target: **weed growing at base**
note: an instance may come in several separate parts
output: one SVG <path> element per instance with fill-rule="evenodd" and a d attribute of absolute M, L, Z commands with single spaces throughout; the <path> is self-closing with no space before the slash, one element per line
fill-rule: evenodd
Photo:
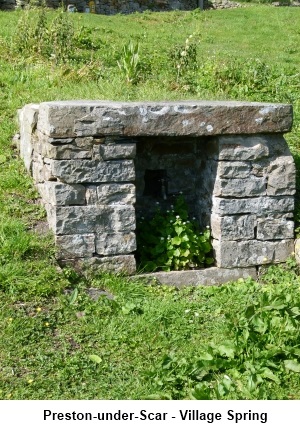
<path fill-rule="evenodd" d="M 199 268 L 213 263 L 214 259 L 208 256 L 212 249 L 210 233 L 210 229 L 206 228 L 204 232 L 200 232 L 196 219 L 190 220 L 188 214 L 188 209 L 183 196 L 179 196 L 170 210 L 163 212 L 158 208 L 154 216 L 151 220 L 147 219 L 139 222 L 137 230 L 137 241 L 138 259 L 141 269 L 150 272 L 160 270 L 170 271 L 171 270 L 181 270 Z"/>

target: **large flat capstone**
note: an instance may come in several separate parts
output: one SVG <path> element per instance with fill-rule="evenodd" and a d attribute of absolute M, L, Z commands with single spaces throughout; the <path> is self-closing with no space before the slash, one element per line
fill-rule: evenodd
<path fill-rule="evenodd" d="M 41 103 L 39 107 L 39 114 L 37 129 L 49 137 L 79 137 L 103 135 L 136 136 L 202 136 L 236 134 L 270 133 L 285 132 L 290 131 L 292 124 L 292 105 L 241 102 L 199 101 L 163 102 L 143 102 L 135 103 L 100 101 L 58 101 Z"/>

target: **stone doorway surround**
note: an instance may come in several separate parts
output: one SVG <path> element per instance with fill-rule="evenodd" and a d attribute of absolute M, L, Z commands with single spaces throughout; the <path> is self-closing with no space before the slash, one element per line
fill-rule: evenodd
<path fill-rule="evenodd" d="M 295 165 L 283 135 L 292 128 L 292 109 L 291 105 L 239 102 L 200 101 L 156 102 L 58 101 L 27 105 L 19 111 L 20 133 L 20 153 L 41 195 L 50 227 L 54 233 L 60 259 L 65 263 L 81 263 L 99 267 L 104 270 L 123 271 L 132 274 L 136 272 L 135 250 L 136 204 L 142 173 L 136 174 L 138 163 L 137 154 L 142 153 L 145 142 L 166 141 L 169 148 L 173 137 L 178 148 L 194 147 L 193 173 L 202 170 L 201 182 L 195 182 L 195 208 L 201 208 L 207 200 L 207 207 L 199 210 L 211 227 L 216 267 L 182 273 L 159 273 L 154 276 L 162 282 L 177 285 L 215 284 L 242 277 L 255 276 L 259 266 L 285 261 L 294 250 L 294 226 L 293 217 L 295 186 Z M 175 158 L 180 159 L 181 148 Z"/>

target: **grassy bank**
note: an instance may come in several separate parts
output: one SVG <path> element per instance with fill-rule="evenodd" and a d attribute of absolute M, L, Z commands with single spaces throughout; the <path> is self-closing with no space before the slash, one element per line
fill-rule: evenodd
<path fill-rule="evenodd" d="M 148 287 L 124 278 L 101 274 L 90 276 L 77 274 L 70 269 L 61 270 L 57 267 L 52 237 L 38 232 L 44 220 L 44 210 L 37 204 L 38 196 L 19 158 L 12 138 L 17 130 L 16 111 L 27 103 L 61 99 L 150 100 L 201 99 L 225 99 L 285 102 L 294 103 L 294 128 L 286 137 L 299 166 L 300 123 L 299 34 L 300 12 L 299 8 L 278 8 L 251 5 L 242 8 L 224 11 L 149 13 L 110 17 L 37 11 L 0 12 L 0 312 L 0 398 L 8 399 L 177 398 L 299 398 L 299 357 L 300 281 L 297 268 L 291 260 L 286 267 L 270 268 L 258 284 L 252 281 L 239 282 L 219 288 L 177 290 L 154 286 Z M 137 61 L 131 62 L 135 52 Z"/>

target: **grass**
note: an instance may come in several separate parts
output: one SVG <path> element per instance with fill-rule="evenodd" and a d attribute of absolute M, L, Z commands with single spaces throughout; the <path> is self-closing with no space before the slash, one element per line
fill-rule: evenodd
<path fill-rule="evenodd" d="M 297 267 L 292 260 L 282 267 L 271 267 L 258 282 L 242 281 L 217 288 L 191 288 L 178 291 L 172 288 L 144 285 L 140 281 L 104 274 L 77 274 L 70 269 L 62 270 L 57 266 L 52 236 L 38 235 L 36 229 L 45 218 L 44 211 L 38 204 L 38 195 L 20 160 L 12 137 L 17 130 L 16 111 L 26 103 L 63 99 L 155 100 L 196 99 L 236 99 L 262 101 L 293 102 L 295 115 L 293 130 L 286 137 L 299 167 L 300 102 L 299 65 L 300 35 L 299 30 L 300 12 L 299 8 L 278 8 L 249 5 L 243 8 L 224 11 L 149 13 L 115 17 L 72 14 L 65 16 L 48 10 L 44 18 L 40 11 L 31 11 L 28 17 L 24 11 L 0 13 L 0 310 L 0 397 L 4 399 L 125 399 L 156 398 L 269 398 L 286 399 L 299 398 L 299 294 L 300 280 Z M 131 41 L 138 44 L 138 61 L 129 68 L 125 56 Z M 61 20 L 69 19 L 70 34 L 60 39 Z M 191 34 L 190 42 L 194 47 L 183 62 L 181 55 Z M 90 296 L 101 291 L 98 300 Z"/>

